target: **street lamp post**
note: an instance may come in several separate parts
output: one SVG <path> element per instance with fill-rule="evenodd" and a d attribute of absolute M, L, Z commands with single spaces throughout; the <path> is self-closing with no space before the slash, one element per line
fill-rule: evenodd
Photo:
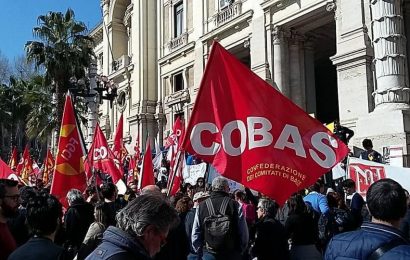
<path fill-rule="evenodd" d="M 95 63 L 91 63 L 89 70 L 89 87 L 85 87 L 86 83 L 83 79 L 77 80 L 74 76 L 70 81 L 70 90 L 74 97 L 74 102 L 76 97 L 81 97 L 85 98 L 87 105 L 87 138 L 86 142 L 88 147 L 92 144 L 95 127 L 98 119 L 98 112 L 99 104 L 102 104 L 104 99 L 110 101 L 110 108 L 112 108 L 113 101 L 117 96 L 117 84 L 110 80 L 105 76 L 97 75 L 97 66 Z"/>
<path fill-rule="evenodd" d="M 89 75 L 90 81 L 89 88 L 90 96 L 86 98 L 87 100 L 88 111 L 87 126 L 87 147 L 91 146 L 93 139 L 94 130 L 98 119 L 98 105 L 96 101 L 96 99 L 97 91 L 95 90 L 97 87 L 96 79 L 97 71 L 97 66 L 95 63 L 91 63 L 89 71 Z"/>

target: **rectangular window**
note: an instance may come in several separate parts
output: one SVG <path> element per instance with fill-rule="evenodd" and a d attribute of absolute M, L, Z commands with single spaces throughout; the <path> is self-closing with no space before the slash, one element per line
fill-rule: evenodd
<path fill-rule="evenodd" d="M 180 2 L 174 6 L 174 38 L 176 38 L 182 34 L 183 30 L 183 1 Z"/>
<path fill-rule="evenodd" d="M 231 0 L 219 0 L 219 5 L 221 10 L 222 9 L 229 6 L 230 5 L 235 1 Z"/>
<path fill-rule="evenodd" d="M 176 92 L 184 89 L 184 84 L 183 77 L 182 73 L 181 73 L 174 75 L 173 82 L 174 88 L 174 92 Z"/>

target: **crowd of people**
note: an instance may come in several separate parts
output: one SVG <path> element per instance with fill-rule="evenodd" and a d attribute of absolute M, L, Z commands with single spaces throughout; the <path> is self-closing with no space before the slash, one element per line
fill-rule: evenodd
<path fill-rule="evenodd" d="M 380 259 L 410 259 L 410 246 L 408 240 L 410 233 L 409 195 L 397 182 L 390 179 L 380 180 L 371 185 L 366 195 L 366 202 L 360 194 L 356 193 L 354 181 L 347 179 L 334 188 L 327 188 L 320 180 L 307 189 L 294 194 L 281 207 L 273 200 L 247 189 L 230 191 L 228 180 L 217 176 L 209 187 L 203 178 L 199 178 L 196 185 L 186 185 L 175 196 L 167 197 L 157 185 L 149 185 L 139 191 L 130 188 L 125 196 L 118 196 L 116 186 L 108 181 L 99 187 L 89 187 L 84 193 L 72 188 L 65 197 L 69 207 L 65 209 L 59 200 L 50 194 L 47 189 L 27 186 L 20 187 L 17 181 L 0 179 L 0 259 L 171 259 L 241 259 Z"/>

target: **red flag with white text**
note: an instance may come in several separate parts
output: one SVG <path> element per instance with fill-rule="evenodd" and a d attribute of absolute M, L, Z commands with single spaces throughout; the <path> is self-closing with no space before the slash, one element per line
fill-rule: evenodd
<path fill-rule="evenodd" d="M 167 148 L 171 146 L 175 146 L 176 145 L 178 149 L 180 145 L 183 137 L 185 128 L 183 123 L 179 116 L 177 117 L 174 123 L 172 132 L 165 140 L 165 148 Z"/>
<path fill-rule="evenodd" d="M 250 188 L 258 191 L 282 204 L 288 199 L 291 194 L 311 185 L 321 176 L 327 172 L 347 155 L 348 149 L 344 143 L 334 137 L 330 131 L 253 72 L 222 47 L 219 43 L 214 42 L 185 136 L 182 148 L 192 154 L 213 165 L 219 173 Z"/>
<path fill-rule="evenodd" d="M 114 159 L 114 155 L 112 151 L 108 148 L 108 144 L 106 139 L 98 123 L 97 123 L 94 134 L 93 142 L 88 154 L 87 158 L 91 168 L 102 171 L 103 173 L 107 173 L 112 176 L 113 183 L 117 183 L 121 179 L 122 175 L 118 168 L 115 166 Z"/>
<path fill-rule="evenodd" d="M 149 185 L 155 185 L 154 173 L 151 150 L 149 137 L 148 136 L 146 143 L 146 148 L 145 153 L 143 158 L 142 167 L 139 178 L 138 188 L 141 189 Z"/>
<path fill-rule="evenodd" d="M 63 205 L 67 205 L 65 198 L 67 193 L 71 189 L 78 189 L 81 191 L 85 190 L 86 186 L 86 177 L 84 169 L 84 163 L 83 158 L 85 153 L 84 149 L 75 117 L 73 104 L 72 102 L 71 95 L 67 93 L 65 102 L 58 143 L 58 147 L 55 161 L 55 165 L 52 183 L 50 193 L 59 198 Z"/>

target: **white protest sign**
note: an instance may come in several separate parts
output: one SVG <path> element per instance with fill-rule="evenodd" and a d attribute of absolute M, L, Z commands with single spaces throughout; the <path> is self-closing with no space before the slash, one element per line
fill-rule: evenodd
<path fill-rule="evenodd" d="M 206 170 L 207 164 L 205 163 L 199 163 L 201 164 L 191 165 L 186 165 L 186 167 L 183 172 L 183 176 L 185 184 L 186 183 L 190 183 L 191 185 L 195 185 L 197 181 L 197 179 L 201 177 L 204 178 Z"/>

